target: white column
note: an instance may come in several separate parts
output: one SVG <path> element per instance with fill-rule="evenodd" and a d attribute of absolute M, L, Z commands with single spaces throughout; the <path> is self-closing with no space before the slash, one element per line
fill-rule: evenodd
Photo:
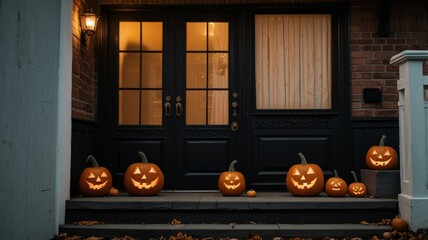
<path fill-rule="evenodd" d="M 399 64 L 399 79 L 397 84 L 397 88 L 399 92 L 399 116 L 400 150 L 400 172 L 401 194 L 398 195 L 400 215 L 409 223 L 411 230 L 416 231 L 419 229 L 424 229 L 428 227 L 428 77 L 423 75 L 423 65 L 424 61 L 428 60 L 428 51 L 404 51 L 390 58 L 391 64 Z"/>

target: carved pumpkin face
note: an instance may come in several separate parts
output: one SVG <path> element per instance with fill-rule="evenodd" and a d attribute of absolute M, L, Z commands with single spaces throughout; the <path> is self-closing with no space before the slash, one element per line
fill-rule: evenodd
<path fill-rule="evenodd" d="M 328 196 L 335 197 L 342 197 L 346 195 L 348 191 L 348 187 L 347 184 L 342 178 L 338 177 L 337 171 L 335 170 L 334 169 L 335 176 L 330 178 L 326 181 L 325 187 L 325 191 Z"/>
<path fill-rule="evenodd" d="M 324 180 L 323 173 L 321 169 L 318 165 L 314 164 L 308 164 L 302 153 L 298 153 L 301 159 L 301 164 L 297 164 L 292 166 L 289 170 L 286 179 L 286 185 L 288 190 L 292 195 L 297 196 L 315 196 L 319 194 L 323 190 L 324 184 Z"/>
<path fill-rule="evenodd" d="M 230 164 L 229 169 L 229 171 L 224 172 L 219 176 L 218 183 L 219 190 L 223 195 L 228 196 L 233 196 L 240 195 L 244 192 L 246 183 L 243 174 L 235 170 L 234 165 L 238 162 L 235 160 Z"/>
<path fill-rule="evenodd" d="M 348 193 L 350 196 L 357 197 L 362 197 L 366 196 L 367 192 L 367 189 L 365 184 L 360 182 L 358 182 L 355 172 L 351 171 L 352 174 L 354 178 L 355 182 L 350 184 L 348 188 Z"/>
<path fill-rule="evenodd" d="M 155 164 L 147 162 L 147 158 L 143 152 L 140 152 L 139 155 L 142 159 L 142 163 L 136 163 L 132 164 L 128 167 L 124 178 L 124 182 L 125 188 L 128 193 L 132 195 L 155 195 L 159 193 L 163 189 L 164 181 L 164 176 L 160 168 Z"/>
<path fill-rule="evenodd" d="M 396 168 L 398 164 L 398 155 L 394 148 L 388 146 L 384 146 L 384 144 L 386 137 L 387 136 L 383 135 L 380 142 L 379 146 L 372 146 L 368 151 L 366 155 L 366 163 L 368 167 L 368 168 L 376 170 L 387 170 Z"/>
<path fill-rule="evenodd" d="M 91 155 L 87 157 L 87 161 L 91 161 L 93 167 L 89 167 L 85 169 L 81 174 L 79 180 L 79 187 L 80 193 L 84 196 L 102 196 L 107 195 L 109 191 L 112 186 L 112 177 L 109 171 L 104 167 L 100 167 L 97 162 L 95 158 L 94 159 Z"/>

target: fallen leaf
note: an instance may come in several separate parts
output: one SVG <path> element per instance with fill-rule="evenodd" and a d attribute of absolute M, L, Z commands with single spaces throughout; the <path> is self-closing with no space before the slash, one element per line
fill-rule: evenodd
<path fill-rule="evenodd" d="M 173 225 L 181 225 L 182 223 L 182 222 L 176 219 L 173 219 L 170 224 Z"/>
<path fill-rule="evenodd" d="M 371 224 L 366 221 L 361 221 L 360 224 L 366 225 L 370 225 Z"/>
<path fill-rule="evenodd" d="M 98 237 L 92 236 L 88 238 L 85 238 L 85 240 L 100 240 L 104 238 L 102 237 Z"/>
<path fill-rule="evenodd" d="M 98 224 L 103 224 L 102 222 L 87 220 L 82 220 L 84 221 L 74 222 L 71 224 L 77 225 L 81 225 L 90 226 Z"/>

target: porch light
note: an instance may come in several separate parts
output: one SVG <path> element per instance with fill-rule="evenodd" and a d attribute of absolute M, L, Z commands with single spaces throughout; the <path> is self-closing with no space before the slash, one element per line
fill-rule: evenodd
<path fill-rule="evenodd" d="M 82 14 L 81 14 L 80 18 L 81 30 L 84 34 L 81 35 L 82 41 L 85 45 L 86 40 L 86 36 L 90 37 L 91 36 L 95 33 L 97 25 L 98 19 L 98 18 L 91 8 L 88 10 Z"/>

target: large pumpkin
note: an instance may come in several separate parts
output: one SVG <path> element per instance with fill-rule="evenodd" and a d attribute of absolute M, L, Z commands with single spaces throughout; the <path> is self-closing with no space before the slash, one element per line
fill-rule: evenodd
<path fill-rule="evenodd" d="M 219 177 L 218 182 L 218 186 L 219 190 L 223 195 L 228 196 L 235 196 L 240 195 L 244 192 L 246 184 L 245 178 L 243 174 L 240 172 L 235 170 L 235 164 L 238 162 L 234 159 L 229 166 L 229 167 L 228 171 L 223 172 Z"/>
<path fill-rule="evenodd" d="M 164 176 L 161 170 L 157 165 L 152 163 L 148 163 L 146 155 L 141 151 L 137 154 L 141 157 L 142 162 L 131 164 L 127 169 L 125 173 L 124 180 L 124 185 L 127 192 L 132 195 L 141 195 L 145 196 L 154 195 L 158 194 L 163 188 L 164 184 Z"/>
<path fill-rule="evenodd" d="M 103 196 L 108 194 L 112 186 L 112 177 L 108 169 L 104 167 L 99 166 L 96 160 L 93 156 L 89 155 L 87 158 L 87 162 L 90 161 L 93 167 L 88 167 L 84 169 L 79 178 L 79 189 L 80 193 L 84 196 Z"/>
<path fill-rule="evenodd" d="M 387 146 L 384 145 L 386 139 L 386 135 L 383 135 L 380 141 L 380 142 L 379 146 L 374 146 L 370 147 L 366 155 L 366 163 L 369 169 L 378 170 L 387 170 L 394 169 L 397 167 L 398 163 L 398 157 L 397 153 L 393 147 Z"/>
<path fill-rule="evenodd" d="M 330 177 L 326 182 L 325 187 L 325 191 L 328 196 L 335 197 L 342 197 L 346 195 L 348 191 L 348 186 L 346 182 L 341 178 L 338 175 L 337 171 L 336 170 L 332 170 L 334 171 L 334 177 Z"/>
<path fill-rule="evenodd" d="M 354 171 L 351 171 L 352 174 L 354 178 L 354 182 L 349 185 L 348 189 L 348 193 L 350 196 L 357 197 L 362 197 L 366 196 L 367 192 L 367 188 L 365 184 L 361 182 L 358 182 L 357 176 L 356 175 Z"/>
<path fill-rule="evenodd" d="M 319 195 L 322 191 L 324 187 L 324 177 L 322 169 L 316 164 L 308 164 L 306 159 L 302 153 L 297 154 L 301 159 L 301 163 L 293 165 L 289 170 L 286 177 L 286 186 L 289 192 L 294 196 L 314 196 Z"/>

